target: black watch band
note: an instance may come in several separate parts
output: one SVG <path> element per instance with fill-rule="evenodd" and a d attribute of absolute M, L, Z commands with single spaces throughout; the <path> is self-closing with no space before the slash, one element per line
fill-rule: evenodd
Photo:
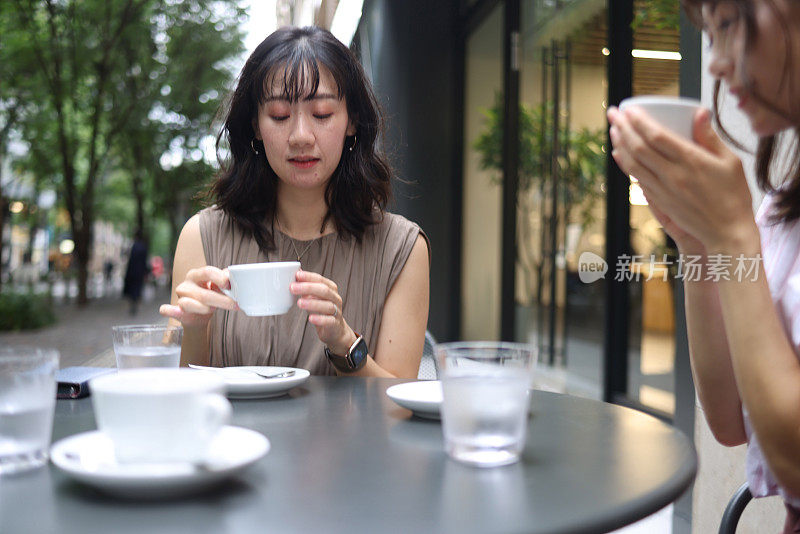
<path fill-rule="evenodd" d="M 338 370 L 344 373 L 352 373 L 361 369 L 366 363 L 368 355 L 368 348 L 365 339 L 356 333 L 357 339 L 350 347 L 347 354 L 342 356 L 332 353 L 326 346 L 324 349 L 325 355 L 334 367 Z"/>

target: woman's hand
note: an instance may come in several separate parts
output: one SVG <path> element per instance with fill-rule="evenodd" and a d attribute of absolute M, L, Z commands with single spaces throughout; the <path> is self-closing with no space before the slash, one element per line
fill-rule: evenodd
<path fill-rule="evenodd" d="M 661 225 L 666 233 L 674 240 L 678 248 L 679 254 L 701 256 L 705 255 L 705 248 L 699 240 L 684 230 L 659 208 L 657 202 L 648 197 L 647 193 L 644 194 L 652 214 Z"/>
<path fill-rule="evenodd" d="M 654 213 L 683 251 L 697 253 L 699 246 L 711 253 L 733 253 L 759 237 L 754 221 L 750 194 L 739 158 L 724 145 L 712 128 L 708 110 L 701 110 L 695 115 L 693 128 L 695 143 L 686 140 L 663 127 L 634 106 L 622 112 L 615 108 L 609 109 L 608 116 L 611 127 L 610 136 L 614 148 L 612 155 L 623 171 L 637 178 L 647 198 L 653 201 Z"/>
<path fill-rule="evenodd" d="M 230 287 L 228 271 L 211 266 L 206 266 L 189 270 L 184 281 L 179 284 L 175 289 L 178 298 L 177 305 L 163 304 L 159 310 L 162 315 L 176 319 L 181 322 L 184 327 L 205 327 L 208 323 L 216 308 L 231 310 L 237 309 L 236 301 L 222 293 L 219 288 L 226 288 Z"/>
<path fill-rule="evenodd" d="M 342 299 L 338 292 L 338 287 L 334 282 L 316 273 L 301 270 L 296 273 L 296 281 L 290 285 L 290 292 L 300 297 L 297 302 L 297 306 L 309 313 L 308 321 L 315 326 L 318 337 L 334 354 L 345 355 L 357 337 L 352 329 L 347 324 L 342 315 Z"/>

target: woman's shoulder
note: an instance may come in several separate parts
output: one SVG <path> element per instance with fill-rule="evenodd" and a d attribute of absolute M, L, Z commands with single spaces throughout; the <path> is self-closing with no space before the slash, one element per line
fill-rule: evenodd
<path fill-rule="evenodd" d="M 224 222 L 228 219 L 228 215 L 215 204 L 198 211 L 197 216 L 201 225 L 212 224 L 220 224 Z"/>
<path fill-rule="evenodd" d="M 380 244 L 380 248 L 385 248 L 389 244 L 395 244 L 396 246 L 409 252 L 419 237 L 423 238 L 430 252 L 430 243 L 428 237 L 418 224 L 401 215 L 389 212 L 384 212 L 378 215 L 378 222 L 369 229 L 366 237 L 366 241 L 376 244 Z"/>
<path fill-rule="evenodd" d="M 378 220 L 372 228 L 373 232 L 379 235 L 399 235 L 411 233 L 421 233 L 422 231 L 419 225 L 403 216 L 389 212 L 383 212 L 377 216 Z"/>

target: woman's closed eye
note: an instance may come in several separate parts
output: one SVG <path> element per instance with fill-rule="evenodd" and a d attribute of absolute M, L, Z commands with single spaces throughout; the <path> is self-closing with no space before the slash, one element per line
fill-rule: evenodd
<path fill-rule="evenodd" d="M 720 40 L 725 39 L 728 33 L 731 29 L 733 25 L 738 19 L 725 19 L 720 22 L 712 31 L 707 31 L 708 41 L 708 46 L 709 48 L 713 47 L 714 43 L 714 35 L 717 35 Z"/>
<path fill-rule="evenodd" d="M 333 113 L 313 113 L 314 118 L 320 120 L 324 120 L 328 119 L 333 116 Z M 270 115 L 271 119 L 277 122 L 281 122 L 287 120 L 289 117 L 289 115 Z"/>

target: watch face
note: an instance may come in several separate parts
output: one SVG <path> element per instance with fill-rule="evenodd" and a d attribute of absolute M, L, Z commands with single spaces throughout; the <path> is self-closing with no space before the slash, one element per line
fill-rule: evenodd
<path fill-rule="evenodd" d="M 368 355 L 368 350 L 367 345 L 364 339 L 361 337 L 355 347 L 351 350 L 350 355 L 352 365 L 354 369 L 358 369 L 362 366 L 366 359 Z"/>

